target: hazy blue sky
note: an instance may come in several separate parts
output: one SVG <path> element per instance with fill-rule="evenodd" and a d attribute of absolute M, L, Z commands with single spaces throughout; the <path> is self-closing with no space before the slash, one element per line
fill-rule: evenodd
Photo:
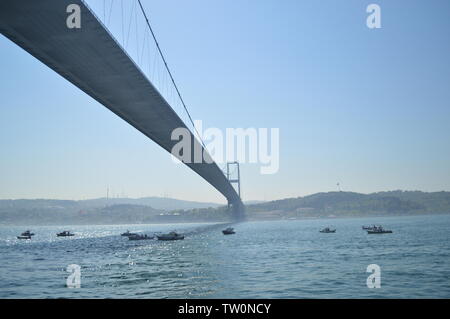
<path fill-rule="evenodd" d="M 321 1 L 279 1 L 143 0 L 157 35 L 194 119 L 201 119 L 206 127 L 280 127 L 280 171 L 274 175 L 259 175 L 259 165 L 242 165 L 243 199 L 273 199 L 310 194 L 315 192 L 335 190 L 339 181 L 343 190 L 362 192 L 399 189 L 433 191 L 450 190 L 450 4 L 449 0 L 433 1 L 365 1 L 361 0 Z M 187 167 L 173 164 L 168 154 L 125 122 L 4 37 L 0 35 L 0 198 L 47 198 L 78 199 L 105 196 L 108 184 L 112 194 L 133 197 L 166 195 L 183 199 L 224 202 L 222 196 Z M 380 4 L 382 11 L 382 29 L 373 30 L 366 28 L 366 6 L 371 3 Z M 120 1 L 116 0 L 109 25 L 121 43 Z M 92 6 L 101 17 L 103 1 L 89 0 Z M 185 119 L 179 104 L 172 107 Z M 132 55 L 134 36 L 127 45 Z M 125 1 L 125 10 L 130 10 L 131 1 Z"/>

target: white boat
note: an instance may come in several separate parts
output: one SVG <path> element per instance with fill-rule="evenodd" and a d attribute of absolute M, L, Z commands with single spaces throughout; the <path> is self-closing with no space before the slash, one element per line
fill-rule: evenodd
<path fill-rule="evenodd" d="M 31 239 L 31 236 L 26 236 L 20 235 L 22 236 L 17 236 L 18 239 Z"/>

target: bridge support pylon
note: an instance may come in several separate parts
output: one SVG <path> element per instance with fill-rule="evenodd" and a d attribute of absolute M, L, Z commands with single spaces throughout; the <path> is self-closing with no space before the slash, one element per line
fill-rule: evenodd
<path fill-rule="evenodd" d="M 241 221 L 245 218 L 245 207 L 242 201 L 241 196 L 240 172 L 239 162 L 235 161 L 236 162 L 228 162 L 227 165 L 226 177 L 231 184 L 237 184 L 239 198 L 238 202 L 237 200 L 233 201 L 228 201 L 228 208 L 231 209 L 234 220 Z M 231 165 L 235 165 L 237 170 L 237 176 L 233 178 L 232 176 L 231 178 L 230 167 Z"/>

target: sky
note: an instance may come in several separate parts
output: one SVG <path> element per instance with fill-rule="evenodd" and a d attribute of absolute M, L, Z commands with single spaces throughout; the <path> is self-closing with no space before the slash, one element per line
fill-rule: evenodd
<path fill-rule="evenodd" d="M 143 4 L 174 76 L 193 118 L 203 121 L 203 127 L 230 128 L 280 128 L 279 172 L 269 175 L 261 174 L 259 164 L 241 164 L 242 200 L 271 200 L 337 190 L 337 182 L 342 190 L 366 193 L 388 190 L 450 191 L 450 2 L 446 0 L 427 1 L 421 0 L 272 1 L 142 0 Z M 0 35 L 0 199 L 35 198 L 80 199 L 105 197 L 108 187 L 110 196 L 130 197 L 165 196 L 188 200 L 225 202 L 223 196 L 187 167 L 173 163 L 169 154 L 114 114 L 7 39 Z M 89 4 L 143 70 L 149 70 L 147 76 L 160 90 L 183 120 L 188 121 L 150 44 L 141 15 L 132 15 L 133 1 L 106 0 L 106 11 L 101 0 L 88 0 Z M 381 29 L 368 29 L 366 7 L 373 2 L 381 7 Z M 121 3 L 125 13 L 122 21 Z"/>

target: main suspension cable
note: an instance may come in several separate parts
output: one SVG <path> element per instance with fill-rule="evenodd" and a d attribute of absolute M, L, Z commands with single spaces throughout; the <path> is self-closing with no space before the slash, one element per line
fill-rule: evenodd
<path fill-rule="evenodd" d="M 177 86 L 163 54 L 155 35 L 147 17 L 146 13 L 142 5 L 141 0 L 138 0 L 139 5 L 145 19 L 148 27 L 150 31 L 155 42 L 156 46 L 163 61 L 166 69 L 171 79 L 173 85 L 182 104 L 196 133 L 200 141 L 204 148 L 206 148 L 204 143 L 194 123 L 185 103 Z"/>

